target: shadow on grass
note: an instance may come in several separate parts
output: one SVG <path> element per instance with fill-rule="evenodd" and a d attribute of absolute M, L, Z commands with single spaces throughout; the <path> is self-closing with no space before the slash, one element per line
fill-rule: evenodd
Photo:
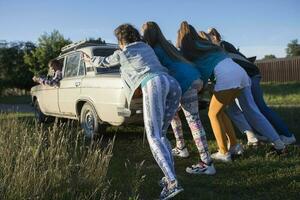
<path fill-rule="evenodd" d="M 263 90 L 265 94 L 271 95 L 274 96 L 283 96 L 293 94 L 300 94 L 300 83 L 294 82 L 296 83 L 265 83 L 261 84 Z"/>

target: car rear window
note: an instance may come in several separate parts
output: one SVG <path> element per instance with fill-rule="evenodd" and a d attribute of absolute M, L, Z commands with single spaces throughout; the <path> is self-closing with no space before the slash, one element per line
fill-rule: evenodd
<path fill-rule="evenodd" d="M 98 48 L 100 49 L 94 49 L 93 51 L 93 55 L 96 56 L 106 57 L 112 55 L 116 49 L 102 49 Z M 101 67 L 96 68 L 98 74 L 113 73 L 119 73 L 120 71 L 120 66 L 114 66 L 116 67 L 104 68 L 99 68 Z"/>
<path fill-rule="evenodd" d="M 97 48 L 99 49 L 94 49 L 93 51 L 93 55 L 96 56 L 100 56 L 105 57 L 109 56 L 113 54 L 115 50 L 118 50 L 116 49 L 107 49 Z"/>

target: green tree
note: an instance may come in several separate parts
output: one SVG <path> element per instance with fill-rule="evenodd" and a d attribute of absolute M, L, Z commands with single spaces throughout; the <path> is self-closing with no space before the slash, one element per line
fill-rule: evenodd
<path fill-rule="evenodd" d="M 267 54 L 269 55 L 265 55 L 263 59 L 264 60 L 268 59 L 272 59 L 276 58 L 276 56 L 272 54 Z"/>
<path fill-rule="evenodd" d="M 287 57 L 300 56 L 300 44 L 298 44 L 298 40 L 296 39 L 294 40 L 293 40 L 289 43 L 288 44 L 286 49 Z"/>
<path fill-rule="evenodd" d="M 96 39 L 94 38 L 90 38 L 88 39 L 90 43 L 91 42 L 99 44 L 106 44 L 106 41 L 104 40 L 100 37 Z"/>
<path fill-rule="evenodd" d="M 48 62 L 59 55 L 62 47 L 71 43 L 70 39 L 65 39 L 63 35 L 58 32 L 60 31 L 54 30 L 51 34 L 45 33 L 41 35 L 38 39 L 37 48 L 30 52 L 27 52 L 24 57 L 24 61 L 29 67 L 30 71 L 36 75 L 40 76 L 41 75 L 46 75 L 48 70 Z"/>
<path fill-rule="evenodd" d="M 28 52 L 35 48 L 34 44 L 31 42 L 14 42 L 12 47 L 10 47 L 0 48 L 0 82 L 2 88 L 8 88 L 6 87 L 12 88 L 29 89 L 33 84 L 33 83 L 31 79 L 33 75 L 32 72 L 30 72 L 28 67 L 24 62 L 23 58 L 26 52 Z"/>

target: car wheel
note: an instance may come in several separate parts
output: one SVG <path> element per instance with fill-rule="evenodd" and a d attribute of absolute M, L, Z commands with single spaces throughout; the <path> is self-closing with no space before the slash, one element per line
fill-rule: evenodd
<path fill-rule="evenodd" d="M 40 107 L 38 102 L 37 99 L 34 103 L 34 111 L 35 119 L 36 119 L 38 123 L 48 123 L 53 122 L 55 118 L 50 116 L 45 115 L 40 109 Z"/>
<path fill-rule="evenodd" d="M 85 103 L 82 108 L 81 110 L 80 119 L 81 126 L 83 129 L 84 133 L 87 138 L 93 138 L 98 135 L 102 132 L 104 132 L 106 128 L 105 125 L 99 124 L 98 120 L 98 116 L 94 108 L 89 103 Z"/>

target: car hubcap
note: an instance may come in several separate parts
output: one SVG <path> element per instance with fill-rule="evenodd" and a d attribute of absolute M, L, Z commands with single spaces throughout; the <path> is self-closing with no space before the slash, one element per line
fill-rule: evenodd
<path fill-rule="evenodd" d="M 94 130 L 94 120 L 93 113 L 90 111 L 89 110 L 86 114 L 85 120 L 86 128 L 88 132 L 88 134 L 89 134 L 91 135 Z"/>
<path fill-rule="evenodd" d="M 35 112 L 35 116 L 38 120 L 40 117 L 40 110 L 38 105 L 35 105 L 35 110 L 34 114 Z"/>

